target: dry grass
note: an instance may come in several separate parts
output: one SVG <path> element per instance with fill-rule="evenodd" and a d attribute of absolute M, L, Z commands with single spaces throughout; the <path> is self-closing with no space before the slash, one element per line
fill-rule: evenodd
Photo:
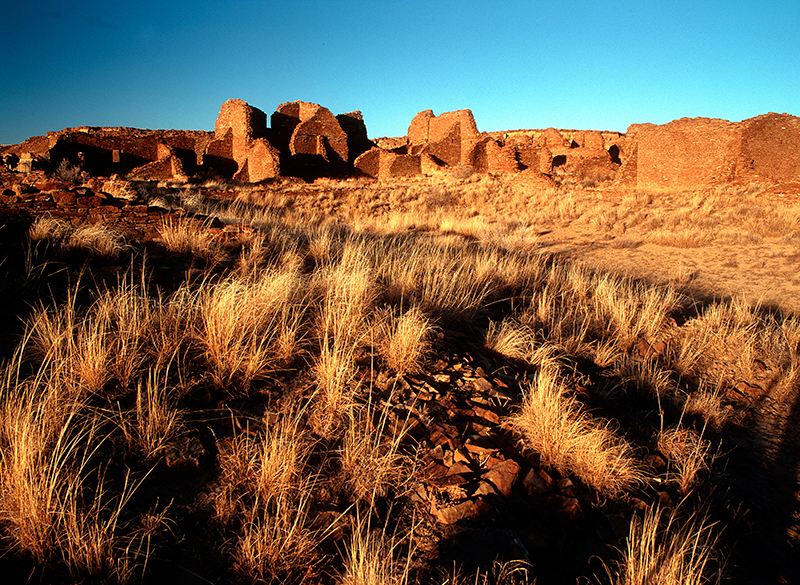
<path fill-rule="evenodd" d="M 198 289 L 195 300 L 189 302 L 196 310 L 196 334 L 204 351 L 213 383 L 219 388 L 235 394 L 247 391 L 252 383 L 269 375 L 294 355 L 298 349 L 300 317 L 304 309 L 304 303 L 299 293 L 297 274 L 265 271 L 252 279 L 234 277 L 215 283 L 210 283 Z"/>
<path fill-rule="evenodd" d="M 421 369 L 426 355 L 430 349 L 430 339 L 433 329 L 431 324 L 419 308 L 413 308 L 398 316 L 391 312 L 385 313 L 385 318 L 380 326 L 383 330 L 383 334 L 378 346 L 378 350 L 385 363 L 395 372 L 399 374 L 415 373 Z"/>
<path fill-rule="evenodd" d="M 195 222 L 187 221 L 165 221 L 158 229 L 159 237 L 167 249 L 172 252 L 191 255 L 205 260 L 209 262 L 213 262 L 219 259 L 223 253 L 208 230 L 203 226 Z"/>
<path fill-rule="evenodd" d="M 30 556 L 40 564 L 60 559 L 75 578 L 90 574 L 94 579 L 126 582 L 145 563 L 150 551 L 148 531 L 130 530 L 121 521 L 122 514 L 138 485 L 127 475 L 121 490 L 108 491 L 105 467 L 94 459 L 107 440 L 98 411 L 90 406 L 84 394 L 63 385 L 69 373 L 67 364 L 46 356 L 33 378 L 21 379 L 22 348 L 12 363 L 5 366 L 0 394 L 0 443 L 3 449 L 0 464 L 0 526 L 11 547 Z"/>
<path fill-rule="evenodd" d="M 312 577 L 317 558 L 317 550 L 318 540 L 314 531 L 308 527 L 308 500 L 304 499 L 297 501 L 286 496 L 281 496 L 274 500 L 271 506 L 264 506 L 261 501 L 257 500 L 243 512 L 242 527 L 234 544 L 232 559 L 234 571 L 246 579 L 258 582 L 305 582 L 307 577 Z"/>
<path fill-rule="evenodd" d="M 525 447 L 539 454 L 544 465 L 553 467 L 565 475 L 574 475 L 587 485 L 608 496 L 618 496 L 643 480 L 643 471 L 635 459 L 631 446 L 612 432 L 607 423 L 602 423 L 589 416 L 577 400 L 567 395 L 559 378 L 559 370 L 546 366 L 538 374 L 526 393 L 519 413 L 513 416 L 509 421 L 521 439 Z"/>
<path fill-rule="evenodd" d="M 499 325 L 495 321 L 491 321 L 485 337 L 485 345 L 490 349 L 512 359 L 526 359 L 534 342 L 532 332 L 527 328 L 505 318 Z"/>
<path fill-rule="evenodd" d="M 320 535 L 311 528 L 308 517 L 311 494 L 315 479 L 307 474 L 306 463 L 312 446 L 300 430 L 300 412 L 284 416 L 262 436 L 254 437 L 248 434 L 240 434 L 234 437 L 220 454 L 221 482 L 214 504 L 218 520 L 234 527 L 236 535 L 232 555 L 233 569 L 245 578 L 264 582 L 302 579 L 314 567 Z"/>
<path fill-rule="evenodd" d="M 413 532 L 405 538 L 398 538 L 396 534 L 390 536 L 380 529 L 372 528 L 369 518 L 365 519 L 358 514 L 346 551 L 344 572 L 337 581 L 342 585 L 405 585 L 411 582 L 410 576 L 411 560 L 413 551 L 407 551 L 404 563 L 400 557 L 400 549 L 409 546 L 413 549 Z"/>
<path fill-rule="evenodd" d="M 228 245 L 239 257 L 222 261 L 221 245 L 196 223 L 164 224 L 160 236 L 168 250 L 207 259 L 208 274 L 164 296 L 127 282 L 90 296 L 71 291 L 65 302 L 34 310 L 27 327 L 29 338 L 5 370 L 0 398 L 0 527 L 8 547 L 42 563 L 60 562 L 79 579 L 133 580 L 168 522 L 162 511 L 129 511 L 138 482 L 131 478 L 158 463 L 170 439 L 189 433 L 213 432 L 220 455 L 212 472 L 214 527 L 225 544 L 229 568 L 242 580 L 267 582 L 337 580 L 343 583 L 408 583 L 413 536 L 397 540 L 386 530 L 385 503 L 403 493 L 416 467 L 401 412 L 416 412 L 426 425 L 432 411 L 422 404 L 398 405 L 361 380 L 387 380 L 392 373 L 426 375 L 426 357 L 464 345 L 493 379 L 528 379 L 521 408 L 509 420 L 524 447 L 537 454 L 542 464 L 581 481 L 579 488 L 615 498 L 633 491 L 645 480 L 636 447 L 622 438 L 611 421 L 592 414 L 568 389 L 585 385 L 589 402 L 608 399 L 610 406 L 639 408 L 643 425 L 652 424 L 656 402 L 701 419 L 715 432 L 731 423 L 730 386 L 768 376 L 770 397 L 777 401 L 793 397 L 800 379 L 800 326 L 795 318 L 776 319 L 738 299 L 694 307 L 672 287 L 660 287 L 570 264 L 537 252 L 542 226 L 591 225 L 639 241 L 686 246 L 757 236 L 757 226 L 742 224 L 741 234 L 724 231 L 746 216 L 747 200 L 724 212 L 734 194 L 628 194 L 620 202 L 597 193 L 525 188 L 474 175 L 460 179 L 438 177 L 433 183 L 357 184 L 347 196 L 321 183 L 252 188 L 231 204 L 212 204 L 187 187 L 183 203 L 259 230 Z M 654 510 L 632 524 L 627 559 L 620 563 L 617 583 L 703 582 L 716 541 L 705 516 L 682 521 Z M 674 422 L 657 436 L 658 450 L 669 460 L 668 480 L 690 499 L 712 463 L 708 440 Z M 342 516 L 367 507 L 371 514 L 357 517 L 338 557 L 317 521 L 318 508 L 354 503 Z M 41 219 L 30 232 L 29 239 L 69 242 L 77 229 Z M 355 231 L 333 219 L 309 228 L 305 221 L 331 212 L 353 225 L 356 204 L 372 210 Z M 477 571 L 469 582 L 517 582 L 523 574 L 510 564 L 507 572 Z M 762 220 L 797 231 L 800 223 L 790 211 L 767 211 Z M 485 330 L 484 346 L 513 360 L 483 364 L 499 357 L 469 345 Z M 666 353 L 645 356 L 642 350 L 668 340 Z M 87 234 L 80 247 L 105 255 Z M 670 319 L 681 307 L 691 319 L 679 325 Z M 341 574 L 319 567 L 335 555 Z M 675 197 L 674 210 L 657 208 L 667 196 Z M 469 336 L 449 346 L 451 329 Z M 444 329 L 443 343 L 431 344 L 433 330 Z M 231 404 L 231 421 L 213 407 Z M 186 404 L 203 404 L 203 410 L 187 413 Z M 608 388 L 628 388 L 628 396 L 608 392 Z M 304 208 L 304 197 L 325 209 Z"/>
<path fill-rule="evenodd" d="M 57 245 L 62 254 L 69 254 L 77 252 L 87 253 L 95 257 L 110 259 L 116 259 L 126 248 L 124 236 L 114 229 L 99 223 L 91 225 L 83 225 L 75 227 L 64 221 L 47 216 L 40 216 L 28 230 L 28 237 L 31 242 L 49 241 Z"/>
<path fill-rule="evenodd" d="M 73 228 L 69 223 L 49 216 L 41 216 L 35 220 L 28 231 L 28 238 L 33 241 L 52 240 L 61 240 L 68 236 Z"/>
<path fill-rule="evenodd" d="M 725 426 L 732 412 L 733 408 L 725 405 L 723 400 L 725 393 L 724 388 L 718 385 L 709 389 L 706 384 L 701 383 L 698 387 L 696 391 L 688 395 L 685 400 L 684 409 L 687 414 L 692 415 L 699 416 L 707 426 L 716 432 L 720 432 Z"/>
<path fill-rule="evenodd" d="M 138 381 L 135 406 L 130 413 L 121 414 L 120 428 L 133 452 L 138 452 L 147 460 L 153 461 L 161 456 L 167 444 L 180 433 L 182 426 L 182 414 L 174 403 L 168 383 L 168 372 L 161 372 L 151 369 L 144 378 Z"/>
<path fill-rule="evenodd" d="M 699 481 L 699 475 L 710 467 L 710 444 L 694 431 L 679 426 L 674 428 L 660 431 L 657 440 L 657 446 L 659 450 L 669 461 L 668 479 L 677 483 L 682 494 L 687 494 Z"/>
<path fill-rule="evenodd" d="M 88 252 L 99 257 L 112 259 L 118 257 L 125 248 L 124 237 L 117 231 L 99 223 L 88 226 L 81 226 L 74 230 L 62 243 L 62 249 L 66 252 L 79 251 Z"/>
<path fill-rule="evenodd" d="M 358 500 L 364 501 L 371 505 L 391 491 L 398 492 L 404 484 L 409 481 L 413 474 L 413 461 L 401 451 L 401 446 L 408 430 L 404 423 L 400 423 L 399 428 L 393 425 L 390 433 L 391 404 L 387 403 L 381 408 L 373 404 L 371 397 L 366 404 L 352 408 L 349 423 L 343 437 L 342 445 L 337 458 L 347 490 Z"/>
<path fill-rule="evenodd" d="M 377 295 L 371 270 L 363 250 L 356 242 L 345 248 L 339 266 L 321 271 L 317 285 L 321 290 L 317 320 L 319 355 L 314 360 L 314 370 L 318 388 L 316 404 L 313 413 L 313 424 L 320 436 L 328 436 L 336 433 L 341 429 L 346 411 L 351 408 L 356 387 L 356 369 L 354 358 L 356 350 L 365 339 L 368 327 L 367 318 Z"/>
<path fill-rule="evenodd" d="M 721 569 L 715 549 L 718 539 L 714 523 L 710 523 L 705 514 L 694 514 L 687 518 L 680 517 L 677 509 L 673 509 L 664 523 L 664 510 L 655 507 L 647 509 L 643 518 L 633 517 L 623 559 L 618 563 L 615 577 L 609 574 L 610 580 L 615 585 L 699 585 L 709 583 L 719 583 L 721 579 Z"/>

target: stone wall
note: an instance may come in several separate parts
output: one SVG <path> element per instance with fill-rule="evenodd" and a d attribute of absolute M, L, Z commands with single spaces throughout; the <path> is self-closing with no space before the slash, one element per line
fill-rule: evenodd
<path fill-rule="evenodd" d="M 703 118 L 689 119 L 685 118 L 662 125 L 644 124 L 631 125 L 627 134 L 637 142 L 637 152 L 636 187 L 640 189 L 686 189 L 728 182 L 733 179 L 737 149 L 740 138 L 740 129 L 738 125 L 724 120 Z"/>
<path fill-rule="evenodd" d="M 746 120 L 741 123 L 741 147 L 737 164 L 737 176 L 740 180 L 789 182 L 787 181 L 800 181 L 800 118 L 784 114 L 769 113 Z"/>
<path fill-rule="evenodd" d="M 426 110 L 417 114 L 412 121 L 408 130 L 408 145 L 420 147 L 413 152 L 425 152 L 449 166 L 457 166 L 461 164 L 468 164 L 468 155 L 474 144 L 480 137 L 472 112 L 467 109 L 463 109 L 434 116 L 432 110 Z"/>
<path fill-rule="evenodd" d="M 691 189 L 724 184 L 759 182 L 774 183 L 800 181 L 800 118 L 784 114 L 770 113 L 736 123 L 720 119 L 698 118 L 676 120 L 663 125 L 633 124 L 628 130 L 623 148 L 629 153 L 618 179 L 621 184 L 633 186 L 639 189 Z"/>
<path fill-rule="evenodd" d="M 458 110 L 435 116 L 432 110 L 423 110 L 413 117 L 405 137 L 370 140 L 362 114 L 356 111 L 336 116 L 319 104 L 297 101 L 280 104 L 267 122 L 267 114 L 237 98 L 223 102 L 213 132 L 89 127 L 70 128 L 0 149 L 6 167 L 23 172 L 38 170 L 53 171 L 64 160 L 96 176 L 124 175 L 149 180 L 203 176 L 255 182 L 282 176 L 293 176 L 312 180 L 318 177 L 345 177 L 353 174 L 381 179 L 416 174 L 429 175 L 463 169 L 469 172 L 540 175 L 563 185 L 595 186 L 612 182 L 618 186 L 645 189 L 691 189 L 730 183 L 800 181 L 800 117 L 771 113 L 737 123 L 709 118 L 685 118 L 661 125 L 632 124 L 626 134 L 605 131 L 548 129 L 479 133 L 471 110 Z"/>

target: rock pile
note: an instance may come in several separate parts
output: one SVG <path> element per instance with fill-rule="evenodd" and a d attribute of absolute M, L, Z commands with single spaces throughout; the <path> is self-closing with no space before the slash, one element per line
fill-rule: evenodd
<path fill-rule="evenodd" d="M 103 181 L 98 180 L 92 181 L 85 185 L 77 186 L 48 177 L 41 171 L 35 171 L 28 174 L 23 182 L 4 184 L 0 189 L 0 223 L 18 220 L 26 221 L 43 214 L 70 222 L 75 226 L 85 223 L 104 223 L 119 227 L 122 231 L 139 234 L 154 233 L 158 228 L 167 210 L 149 206 L 136 194 L 120 196 L 105 191 L 106 187 Z"/>

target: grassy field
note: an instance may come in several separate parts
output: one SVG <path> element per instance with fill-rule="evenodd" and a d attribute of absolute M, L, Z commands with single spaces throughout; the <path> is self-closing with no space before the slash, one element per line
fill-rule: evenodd
<path fill-rule="evenodd" d="M 2 274 L 4 354 L 0 382 L 0 527 L 4 569 L 24 582 L 226 582 L 382 584 L 391 583 L 776 583 L 798 579 L 798 393 L 800 350 L 796 270 L 800 206 L 757 185 L 684 193 L 618 192 L 576 185 L 541 191 L 511 180 L 475 175 L 377 183 L 359 180 L 246 186 L 219 184 L 138 184 L 152 206 L 195 214 L 200 219 L 165 221 L 155 241 L 135 241 L 100 225 L 79 227 L 43 217 L 19 235 L 6 228 Z M 748 274 L 716 288 L 703 254 L 715 251 L 722 270 L 730 247 L 793 268 L 778 292 Z M 479 511 L 450 524 L 441 519 L 466 502 Z M 230 227 L 214 233 L 202 223 L 215 216 Z M 508 487 L 497 470 L 516 469 Z M 480 452 L 481 437 L 501 446 Z M 478 397 L 480 385 L 489 385 L 491 400 Z M 477 478 L 442 483 L 442 476 Z"/>

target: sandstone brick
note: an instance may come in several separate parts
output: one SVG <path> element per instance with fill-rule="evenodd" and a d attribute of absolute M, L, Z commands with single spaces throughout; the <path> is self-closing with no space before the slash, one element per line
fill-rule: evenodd
<path fill-rule="evenodd" d="M 358 156 L 354 162 L 354 167 L 360 174 L 375 178 L 378 178 L 380 167 L 380 159 L 382 150 L 376 147 Z"/>
<path fill-rule="evenodd" d="M 131 171 L 128 176 L 131 178 L 141 180 L 161 180 L 175 178 L 186 177 L 180 159 L 172 155 L 167 158 L 154 161 L 136 168 Z"/>
<path fill-rule="evenodd" d="M 322 156 L 328 162 L 341 168 L 342 163 L 348 162 L 348 145 L 347 136 L 338 121 L 328 109 L 316 104 L 303 104 L 300 123 L 295 127 L 290 140 L 289 147 L 292 155 L 307 154 Z"/>
<path fill-rule="evenodd" d="M 420 153 L 420 169 L 422 173 L 427 176 L 432 176 L 442 172 L 445 168 L 430 155 L 426 152 Z"/>
<path fill-rule="evenodd" d="M 247 150 L 245 158 L 233 179 L 246 182 L 259 182 L 266 179 L 278 177 L 280 174 L 280 154 L 276 148 L 264 139 L 260 138 L 253 141 Z"/>
<path fill-rule="evenodd" d="M 415 176 L 421 174 L 421 159 L 420 155 L 403 154 L 396 154 L 384 151 L 380 154 L 380 163 L 379 178 L 386 179 L 394 177 Z"/>
<path fill-rule="evenodd" d="M 741 131 L 738 125 L 725 120 L 704 118 L 685 118 L 662 125 L 644 124 L 631 126 L 627 132 L 635 137 L 637 144 L 636 183 L 637 188 L 693 188 L 723 183 L 733 178 L 740 141 Z"/>
<path fill-rule="evenodd" d="M 89 208 L 88 215 L 110 215 L 117 216 L 121 215 L 121 210 L 113 206 L 107 205 L 101 205 L 99 206 Z"/>
<path fill-rule="evenodd" d="M 415 116 L 412 120 L 408 129 L 407 135 L 409 143 L 417 145 L 424 145 L 428 143 L 429 123 L 434 116 L 433 110 L 428 109 L 417 114 Z"/>
<path fill-rule="evenodd" d="M 418 113 L 412 121 L 408 131 L 408 139 L 411 144 L 427 146 L 426 151 L 433 157 L 450 166 L 456 166 L 460 164 L 468 164 L 467 155 L 474 141 L 478 139 L 479 135 L 471 110 L 465 109 L 434 116 L 432 111 L 428 110 Z"/>
<path fill-rule="evenodd" d="M 582 146 L 589 149 L 604 149 L 604 140 L 602 134 L 598 131 L 584 131 L 584 140 Z"/>
<path fill-rule="evenodd" d="M 501 145 L 496 139 L 489 137 L 484 137 L 470 146 L 467 156 L 468 163 L 478 172 L 514 172 L 518 171 L 520 165 L 517 159 L 517 153 L 516 148 L 512 145 Z"/>
<path fill-rule="evenodd" d="M 59 206 L 71 206 L 76 205 L 77 199 L 76 194 L 68 191 L 56 191 L 52 193 L 53 201 Z"/>
<path fill-rule="evenodd" d="M 785 114 L 770 113 L 742 121 L 741 150 L 737 173 L 741 179 L 787 181 L 797 181 L 800 177 L 800 118 Z"/>
<path fill-rule="evenodd" d="M 374 146 L 373 142 L 369 140 L 366 126 L 361 111 L 355 111 L 337 115 L 336 118 L 347 137 L 348 153 L 348 161 L 351 165 L 359 155 L 369 150 Z"/>
<path fill-rule="evenodd" d="M 230 132 L 238 145 L 245 149 L 249 140 L 266 137 L 267 131 L 267 118 L 264 112 L 240 99 L 230 99 L 222 104 L 219 114 L 215 123 L 214 136 L 216 140 L 224 139 Z"/>
<path fill-rule="evenodd" d="M 76 203 L 78 207 L 86 207 L 84 208 L 93 207 L 97 207 L 103 203 L 104 199 L 100 197 L 95 195 L 89 196 L 81 196 L 76 198 Z"/>
<path fill-rule="evenodd" d="M 468 500 L 453 506 L 446 506 L 440 507 L 434 503 L 431 504 L 431 512 L 438 521 L 443 524 L 450 525 L 454 524 L 461 520 L 474 518 L 492 511 L 492 507 L 487 503 L 481 499 L 476 500 Z"/>
<path fill-rule="evenodd" d="M 508 459 L 499 463 L 484 473 L 482 477 L 493 484 L 498 490 L 502 494 L 506 497 L 510 497 L 521 469 L 520 465 L 514 460 Z"/>
<path fill-rule="evenodd" d="M 559 148 L 569 148 L 571 143 L 559 132 L 552 127 L 547 129 L 535 139 L 535 146 L 542 146 L 550 149 Z"/>

